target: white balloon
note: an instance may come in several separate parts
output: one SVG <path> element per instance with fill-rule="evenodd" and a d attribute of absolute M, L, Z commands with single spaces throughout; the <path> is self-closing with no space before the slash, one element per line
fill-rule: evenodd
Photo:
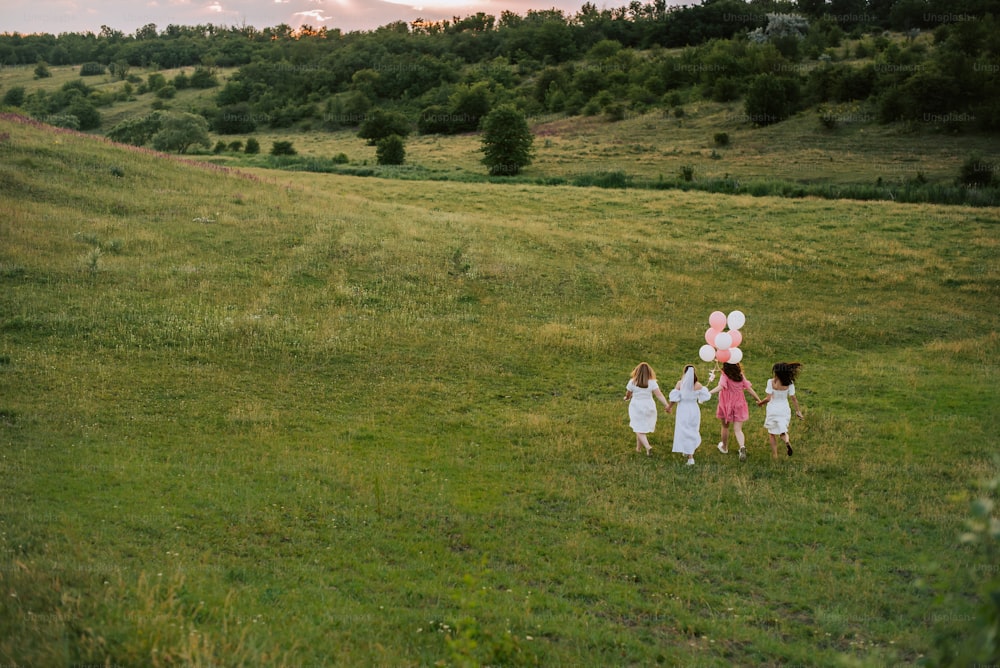
<path fill-rule="evenodd" d="M 729 329 L 734 329 L 739 330 L 744 326 L 746 319 L 745 314 L 738 310 L 734 310 L 727 316 L 727 322 Z"/>
<path fill-rule="evenodd" d="M 743 356 L 743 352 L 738 348 L 730 348 L 729 351 L 731 356 L 730 357 L 729 363 L 733 364 L 737 364 L 742 360 Z"/>
<path fill-rule="evenodd" d="M 706 362 L 712 361 L 715 357 L 716 352 L 714 347 L 710 345 L 706 344 L 702 345 L 699 351 L 699 355 L 700 359 Z"/>
<path fill-rule="evenodd" d="M 730 334 L 726 332 L 721 332 L 716 336 L 715 341 L 715 347 L 719 350 L 726 350 L 730 348 L 732 344 L 732 338 Z"/>

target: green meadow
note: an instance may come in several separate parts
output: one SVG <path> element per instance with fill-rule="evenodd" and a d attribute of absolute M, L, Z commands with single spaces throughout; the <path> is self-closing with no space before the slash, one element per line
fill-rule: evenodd
<path fill-rule="evenodd" d="M 996 575 L 995 553 L 959 540 L 982 481 L 996 476 L 998 282 L 997 209 L 493 183 L 428 182 L 247 169 L 241 173 L 6 119 L 0 125 L 0 664 L 200 666 L 439 665 L 910 665 L 934 660 L 977 628 L 983 579 Z M 636 453 L 623 396 L 630 369 L 645 359 L 670 386 L 686 363 L 697 362 L 710 311 L 744 310 L 746 375 L 761 392 L 774 361 L 803 362 L 797 388 L 806 419 L 790 427 L 795 456 L 772 460 L 757 407 L 747 424 L 749 460 L 719 454 L 714 401 L 702 407 L 702 447 L 692 468 L 670 452 L 673 417 L 661 413 L 651 458 Z"/>

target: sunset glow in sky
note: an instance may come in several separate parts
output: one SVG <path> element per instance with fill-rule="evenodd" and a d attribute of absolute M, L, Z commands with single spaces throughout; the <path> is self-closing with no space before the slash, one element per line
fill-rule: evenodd
<path fill-rule="evenodd" d="M 504 10 L 523 15 L 530 9 L 560 9 L 569 15 L 575 15 L 586 0 L 398 0 L 30 0 L 19 2 L 15 0 L 0 0 L 0 32 L 36 33 L 99 32 L 102 24 L 131 35 L 139 27 L 153 22 L 161 32 L 169 24 L 185 25 L 210 24 L 228 26 L 244 24 L 262 28 L 284 23 L 296 28 L 304 24 L 314 27 L 338 28 L 345 32 L 371 29 L 396 21 L 410 22 L 416 19 L 437 20 L 483 12 L 499 17 Z M 627 5 L 629 0 L 611 1 L 592 0 L 601 9 Z M 696 0 L 675 0 L 667 4 L 698 4 Z"/>

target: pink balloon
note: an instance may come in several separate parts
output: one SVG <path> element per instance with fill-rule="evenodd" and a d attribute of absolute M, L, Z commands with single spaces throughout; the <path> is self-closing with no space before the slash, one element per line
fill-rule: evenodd
<path fill-rule="evenodd" d="M 730 334 L 726 332 L 719 332 L 715 338 L 715 347 L 721 350 L 725 350 L 729 349 L 732 345 L 732 339 Z"/>
<path fill-rule="evenodd" d="M 742 343 L 743 337 L 740 331 L 732 329 L 728 332 L 731 338 L 731 347 L 736 348 Z"/>
<path fill-rule="evenodd" d="M 710 314 L 709 322 L 712 328 L 718 331 L 722 331 L 726 327 L 727 319 L 726 315 L 720 311 L 715 311 Z"/>
<path fill-rule="evenodd" d="M 727 349 L 725 350 L 718 350 L 716 353 L 716 359 L 718 362 L 725 363 L 729 361 L 731 357 L 731 351 Z"/>
<path fill-rule="evenodd" d="M 707 329 L 704 337 L 708 345 L 714 346 L 716 337 L 721 331 L 711 328 Z"/>

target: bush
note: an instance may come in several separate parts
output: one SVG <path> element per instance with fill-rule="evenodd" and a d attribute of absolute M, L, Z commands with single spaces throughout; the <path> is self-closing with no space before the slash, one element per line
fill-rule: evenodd
<path fill-rule="evenodd" d="M 45 117 L 44 120 L 46 123 L 55 127 L 65 128 L 75 130 L 80 130 L 80 121 L 75 115 L 67 114 L 53 114 Z"/>
<path fill-rule="evenodd" d="M 798 78 L 761 74 L 753 80 L 747 92 L 745 104 L 745 109 L 748 120 L 755 125 L 764 126 L 779 122 L 786 119 L 798 110 L 800 94 L 800 87 Z"/>
<path fill-rule="evenodd" d="M 626 110 L 624 105 L 620 103 L 612 103 L 605 108 L 605 112 L 607 120 L 614 122 L 625 120 L 624 119 L 626 115 Z"/>
<path fill-rule="evenodd" d="M 965 163 L 961 166 L 958 180 L 961 184 L 972 187 L 987 187 L 991 185 L 995 178 L 995 174 L 998 164 L 986 161 L 981 155 L 976 154 L 967 159 Z"/>
<path fill-rule="evenodd" d="M 161 128 L 161 120 L 162 116 L 160 112 L 153 113 L 123 121 L 109 130 L 106 136 L 113 141 L 139 146 L 146 144 Z"/>
<path fill-rule="evenodd" d="M 169 84 L 159 88 L 156 92 L 156 96 L 160 99 L 164 100 L 176 97 L 177 89 L 173 84 Z"/>
<path fill-rule="evenodd" d="M 155 72 L 148 75 L 147 80 L 147 86 L 149 90 L 154 92 L 167 85 L 167 81 L 164 75 L 159 72 Z"/>
<path fill-rule="evenodd" d="M 730 138 L 727 132 L 719 132 L 714 135 L 714 141 L 716 146 L 723 147 L 730 145 Z"/>
<path fill-rule="evenodd" d="M 250 155 L 257 154 L 260 152 L 260 148 L 258 140 L 252 137 L 246 141 L 244 152 Z"/>
<path fill-rule="evenodd" d="M 82 65 L 80 71 L 80 76 L 97 76 L 104 75 L 106 70 L 105 66 L 97 62 L 87 62 Z"/>
<path fill-rule="evenodd" d="M 376 141 L 376 153 L 377 163 L 381 165 L 399 165 L 403 164 L 405 157 L 405 150 L 403 138 L 394 134 Z"/>
<path fill-rule="evenodd" d="M 216 76 L 212 70 L 204 67 L 197 67 L 189 79 L 189 85 L 193 88 L 204 89 L 218 86 L 219 82 Z"/>
<path fill-rule="evenodd" d="M 219 154 L 225 151 L 227 147 L 226 143 L 219 139 L 213 148 L 213 153 Z"/>
<path fill-rule="evenodd" d="M 52 76 L 50 70 L 45 62 L 39 62 L 36 66 L 34 72 L 34 78 L 37 79 L 44 78 L 48 78 Z"/>
<path fill-rule="evenodd" d="M 215 116 L 212 123 L 214 131 L 220 134 L 244 134 L 252 132 L 257 128 L 257 117 L 245 102 L 223 107 Z"/>
<path fill-rule="evenodd" d="M 387 112 L 377 108 L 372 114 L 363 121 L 359 129 L 358 136 L 368 140 L 368 145 L 372 146 L 376 145 L 378 140 L 394 134 L 404 138 L 410 134 L 410 124 L 404 115 L 398 112 Z"/>
<path fill-rule="evenodd" d="M 291 141 L 285 141 L 273 141 L 270 154 L 275 156 L 286 155 L 296 155 L 297 153 L 293 146 Z"/>
<path fill-rule="evenodd" d="M 5 106 L 20 107 L 24 104 L 26 89 L 22 86 L 16 86 L 7 90 L 3 98 L 2 104 Z"/>
<path fill-rule="evenodd" d="M 83 98 L 76 97 L 66 110 L 66 113 L 77 117 L 79 121 L 79 130 L 89 130 L 98 128 L 101 123 L 101 115 L 91 102 Z"/>
<path fill-rule="evenodd" d="M 680 168 L 679 174 L 681 179 L 686 182 L 691 182 L 694 177 L 694 170 L 693 166 L 685 165 Z"/>
<path fill-rule="evenodd" d="M 228 150 L 235 152 L 240 152 L 243 148 L 243 143 L 238 140 L 229 143 Z"/>

